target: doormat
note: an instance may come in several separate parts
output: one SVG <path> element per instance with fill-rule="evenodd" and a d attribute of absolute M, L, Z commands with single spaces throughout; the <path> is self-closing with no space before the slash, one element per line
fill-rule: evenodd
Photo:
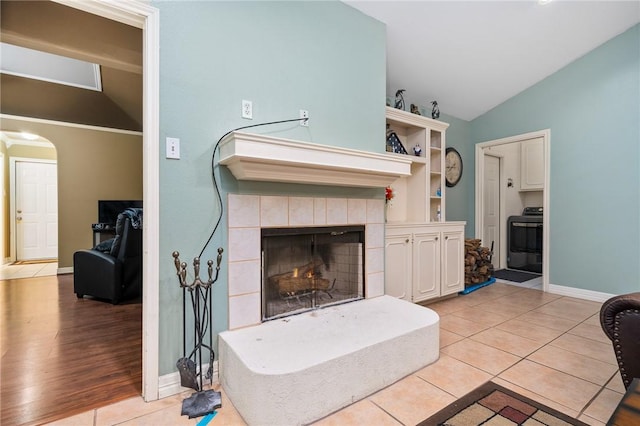
<path fill-rule="evenodd" d="M 49 263 L 53 263 L 57 262 L 57 259 L 34 259 L 36 260 L 31 260 L 17 261 L 12 263 L 12 265 L 21 265 L 38 264 Z"/>
<path fill-rule="evenodd" d="M 489 381 L 441 410 L 432 416 L 418 424 L 418 426 L 434 426 L 438 425 L 455 426 L 500 425 L 506 424 L 513 425 L 567 425 L 586 426 L 587 424 L 508 389 Z"/>
<path fill-rule="evenodd" d="M 520 271 L 508 269 L 502 269 L 494 271 L 493 276 L 495 278 L 520 283 L 534 279 L 541 276 L 541 274 Z"/>

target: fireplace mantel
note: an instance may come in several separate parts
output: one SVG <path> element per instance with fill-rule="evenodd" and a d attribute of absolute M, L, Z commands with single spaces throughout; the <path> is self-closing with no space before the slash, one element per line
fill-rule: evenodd
<path fill-rule="evenodd" d="M 398 178 L 411 175 L 411 159 L 392 155 L 336 147 L 243 132 L 232 132 L 220 142 L 220 164 L 226 165 L 238 180 L 267 181 L 339 186 L 383 188 L 391 184 Z"/>

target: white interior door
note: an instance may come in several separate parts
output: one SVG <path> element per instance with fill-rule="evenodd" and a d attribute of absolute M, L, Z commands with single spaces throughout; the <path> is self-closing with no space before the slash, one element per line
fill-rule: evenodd
<path fill-rule="evenodd" d="M 496 270 L 502 266 L 499 264 L 501 259 L 500 252 L 500 158 L 490 155 L 484 154 L 484 165 L 483 222 L 482 245 L 490 248 L 493 242 L 493 253 L 492 262 Z"/>
<path fill-rule="evenodd" d="M 16 232 L 16 260 L 20 261 L 44 259 L 55 259 L 58 255 L 58 219 L 57 196 L 57 165 L 53 163 L 18 161 L 15 168 L 16 178 L 15 226 Z"/>

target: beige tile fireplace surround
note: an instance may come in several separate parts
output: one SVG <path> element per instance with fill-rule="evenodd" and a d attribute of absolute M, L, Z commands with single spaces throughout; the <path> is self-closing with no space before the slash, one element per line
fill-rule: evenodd
<path fill-rule="evenodd" d="M 339 225 L 365 225 L 365 299 L 384 295 L 384 200 L 360 199 L 272 196 L 242 195 L 230 194 L 228 200 L 229 234 L 228 254 L 229 264 L 229 330 L 261 324 L 261 242 L 260 237 L 261 227 L 295 227 Z"/>

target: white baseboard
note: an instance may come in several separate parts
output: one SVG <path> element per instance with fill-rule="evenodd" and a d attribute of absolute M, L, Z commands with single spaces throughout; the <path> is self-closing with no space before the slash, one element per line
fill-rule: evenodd
<path fill-rule="evenodd" d="M 615 296 L 615 294 L 612 294 L 583 289 L 563 286 L 553 284 L 549 284 L 548 291 L 550 293 L 592 301 L 599 302 L 604 302 L 610 298 Z"/>
<path fill-rule="evenodd" d="M 73 271 L 73 267 L 63 267 L 61 268 L 57 268 L 57 273 L 58 275 L 67 274 L 73 274 L 74 270 Z"/>
<path fill-rule="evenodd" d="M 193 390 L 189 388 L 182 387 L 180 384 L 180 376 L 177 371 L 159 377 L 158 384 L 158 389 L 159 399 L 165 398 L 186 391 Z M 213 368 L 213 374 L 214 382 L 218 382 L 218 361 L 214 361 Z M 204 372 L 208 369 L 209 365 L 208 363 L 203 365 Z M 203 381 L 203 385 L 205 385 L 204 380 Z"/>

